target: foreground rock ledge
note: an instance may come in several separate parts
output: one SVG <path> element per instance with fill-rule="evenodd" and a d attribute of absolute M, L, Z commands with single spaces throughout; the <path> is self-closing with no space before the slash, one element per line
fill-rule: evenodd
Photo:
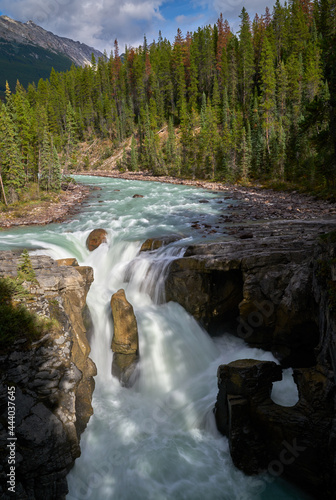
<path fill-rule="evenodd" d="M 271 399 L 272 382 L 281 380 L 281 367 L 272 362 L 263 362 L 255 360 L 240 360 L 218 367 L 218 384 L 219 390 L 215 411 L 217 426 L 222 433 L 229 437 L 230 451 L 234 464 L 247 474 L 256 474 L 266 470 L 273 476 L 283 475 L 317 495 L 322 494 L 321 498 L 334 498 L 334 458 L 335 448 L 332 437 L 334 433 L 334 386 L 333 373 L 325 367 L 318 365 L 312 368 L 295 369 L 294 377 L 299 389 L 299 402 L 293 407 L 283 407 L 274 403 Z"/>
<path fill-rule="evenodd" d="M 26 306 L 38 314 L 57 321 L 58 327 L 33 343 L 22 338 L 15 342 L 10 351 L 0 353 L 1 422 L 7 422 L 7 386 L 15 386 L 16 425 L 16 497 L 21 499 L 36 498 L 55 500 L 64 500 L 68 491 L 66 477 L 80 453 L 80 436 L 93 412 L 91 402 L 96 368 L 89 356 L 90 348 L 86 337 L 87 331 L 82 317 L 88 317 L 86 306 L 86 296 L 93 279 L 93 270 L 89 267 L 74 266 L 74 261 L 68 267 L 45 256 L 33 256 L 31 260 L 38 282 Z M 7 464 L 7 425 L 0 429 L 0 488 L 1 498 L 8 499 L 6 484 Z M 16 275 L 19 252 L 0 252 L 0 277 Z"/>

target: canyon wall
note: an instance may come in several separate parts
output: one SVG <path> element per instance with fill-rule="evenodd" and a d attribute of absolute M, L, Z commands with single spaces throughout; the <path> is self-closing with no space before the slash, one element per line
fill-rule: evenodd
<path fill-rule="evenodd" d="M 29 293 L 18 299 L 31 313 L 35 313 L 47 322 L 49 328 L 36 337 L 30 338 L 23 326 L 16 339 L 8 345 L 2 340 L 0 355 L 0 454 L 1 499 L 13 498 L 8 488 L 10 458 L 14 456 L 14 470 L 16 499 L 65 499 L 68 490 L 66 476 L 80 453 L 80 436 L 93 412 L 91 403 L 96 367 L 89 357 L 90 349 L 87 337 L 90 326 L 90 317 L 86 304 L 86 296 L 93 280 L 93 268 L 78 266 L 74 259 L 57 262 L 48 257 L 38 256 L 30 258 L 36 278 L 22 284 Z M 0 277 L 15 277 L 20 263 L 20 252 L 0 252 Z M 12 443 L 12 452 L 7 444 Z M 5 301 L 3 292 L 0 300 Z M 8 417 L 14 414 L 14 420 Z"/>
<path fill-rule="evenodd" d="M 226 242 L 189 246 L 184 257 L 172 262 L 166 284 L 166 298 L 181 303 L 213 336 L 228 331 L 243 339 L 250 345 L 271 351 L 281 364 L 244 359 L 218 368 L 218 396 L 214 411 L 218 429 L 229 438 L 231 455 L 236 466 L 249 475 L 267 471 L 276 476 L 283 475 L 317 495 L 322 493 L 324 498 L 334 498 L 336 482 L 335 466 L 336 448 L 335 390 L 336 340 L 335 312 L 336 308 L 336 239 L 333 235 L 320 237 L 335 227 L 329 222 L 281 223 L 277 222 L 249 227 L 249 237 L 245 239 L 232 238 Z M 271 400 L 272 383 L 281 379 L 282 367 L 294 367 L 294 379 L 298 387 L 299 401 L 294 407 L 281 407 Z"/>

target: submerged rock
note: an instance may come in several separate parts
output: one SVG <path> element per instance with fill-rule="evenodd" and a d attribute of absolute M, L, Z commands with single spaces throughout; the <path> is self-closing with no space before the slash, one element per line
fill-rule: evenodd
<path fill-rule="evenodd" d="M 142 245 L 140 251 L 141 252 L 143 252 L 155 250 L 162 247 L 162 246 L 167 245 L 176 241 L 180 240 L 182 238 L 179 236 L 165 236 L 167 237 L 155 238 L 150 238 L 145 241 Z"/>
<path fill-rule="evenodd" d="M 92 251 L 99 247 L 101 244 L 106 242 L 107 240 L 107 233 L 105 229 L 94 229 L 89 235 L 86 241 L 86 245 L 89 251 Z"/>
<path fill-rule="evenodd" d="M 117 378 L 118 378 L 122 386 L 127 387 L 131 387 L 134 383 L 137 377 L 137 371 L 139 358 L 138 354 L 124 354 L 115 352 L 113 355 L 112 368 L 112 375 Z"/>
<path fill-rule="evenodd" d="M 114 353 L 112 368 L 112 375 L 117 376 L 122 384 L 128 387 L 131 383 L 130 379 L 136 367 L 139 356 L 139 346 L 137 322 L 132 305 L 127 301 L 124 290 L 120 289 L 111 297 L 111 307 L 114 326 L 114 331 L 111 348 Z"/>

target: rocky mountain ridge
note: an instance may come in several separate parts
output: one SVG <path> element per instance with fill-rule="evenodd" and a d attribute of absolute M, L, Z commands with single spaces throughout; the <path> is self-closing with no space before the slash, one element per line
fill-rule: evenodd
<path fill-rule="evenodd" d="M 48 31 L 37 25 L 31 20 L 25 23 L 14 20 L 7 16 L 3 15 L 0 18 L 0 39 L 4 40 L 11 43 L 35 46 L 45 49 L 54 53 L 63 54 L 76 64 L 82 66 L 91 64 L 91 57 L 93 53 L 96 59 L 104 55 L 99 51 L 89 46 L 74 40 L 58 36 Z"/>

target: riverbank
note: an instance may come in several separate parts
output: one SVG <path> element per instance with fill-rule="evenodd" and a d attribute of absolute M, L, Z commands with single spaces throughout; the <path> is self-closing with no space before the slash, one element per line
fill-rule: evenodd
<path fill-rule="evenodd" d="M 9 207 L 7 211 L 0 211 L 0 229 L 5 229 L 16 226 L 35 225 L 43 225 L 56 222 L 61 222 L 70 216 L 80 205 L 89 194 L 91 190 L 89 187 L 82 185 L 75 185 L 65 191 L 62 191 L 57 197 L 55 201 L 49 200 L 35 200 L 29 203 L 22 205 L 16 205 Z"/>
<path fill-rule="evenodd" d="M 229 205 L 229 214 L 226 210 L 226 219 L 222 222 L 231 223 L 256 221 L 261 220 L 295 220 L 328 219 L 336 217 L 336 204 L 328 201 L 315 199 L 314 197 L 293 191 L 289 192 L 283 191 L 276 191 L 259 186 L 247 187 L 243 186 L 196 180 L 174 178 L 167 176 L 154 176 L 141 172 L 133 172 L 105 171 L 96 170 L 88 172 L 80 172 L 79 175 L 89 175 L 99 177 L 104 177 L 142 181 L 148 181 L 193 186 L 201 189 L 205 189 L 225 194 L 224 198 L 239 202 L 237 204 Z"/>
<path fill-rule="evenodd" d="M 260 186 L 250 187 L 187 179 L 179 179 L 167 176 L 156 177 L 142 172 L 135 172 L 103 171 L 95 170 L 82 172 L 77 175 L 115 178 L 128 180 L 156 182 L 192 186 L 213 191 L 223 195 L 223 199 L 229 199 L 236 202 L 228 206 L 221 222 L 228 224 L 268 220 L 312 220 L 320 219 L 327 220 L 336 218 L 336 203 L 316 199 L 311 196 L 302 194 L 295 191 L 288 192 L 265 189 Z M 10 207 L 6 212 L 0 212 L 0 229 L 5 229 L 16 226 L 35 225 L 43 225 L 55 222 L 60 222 L 68 218 L 79 209 L 81 204 L 91 191 L 89 187 L 78 184 L 63 192 L 57 197 L 57 201 L 35 201 L 27 205 Z M 224 201 L 219 197 L 218 203 Z"/>

